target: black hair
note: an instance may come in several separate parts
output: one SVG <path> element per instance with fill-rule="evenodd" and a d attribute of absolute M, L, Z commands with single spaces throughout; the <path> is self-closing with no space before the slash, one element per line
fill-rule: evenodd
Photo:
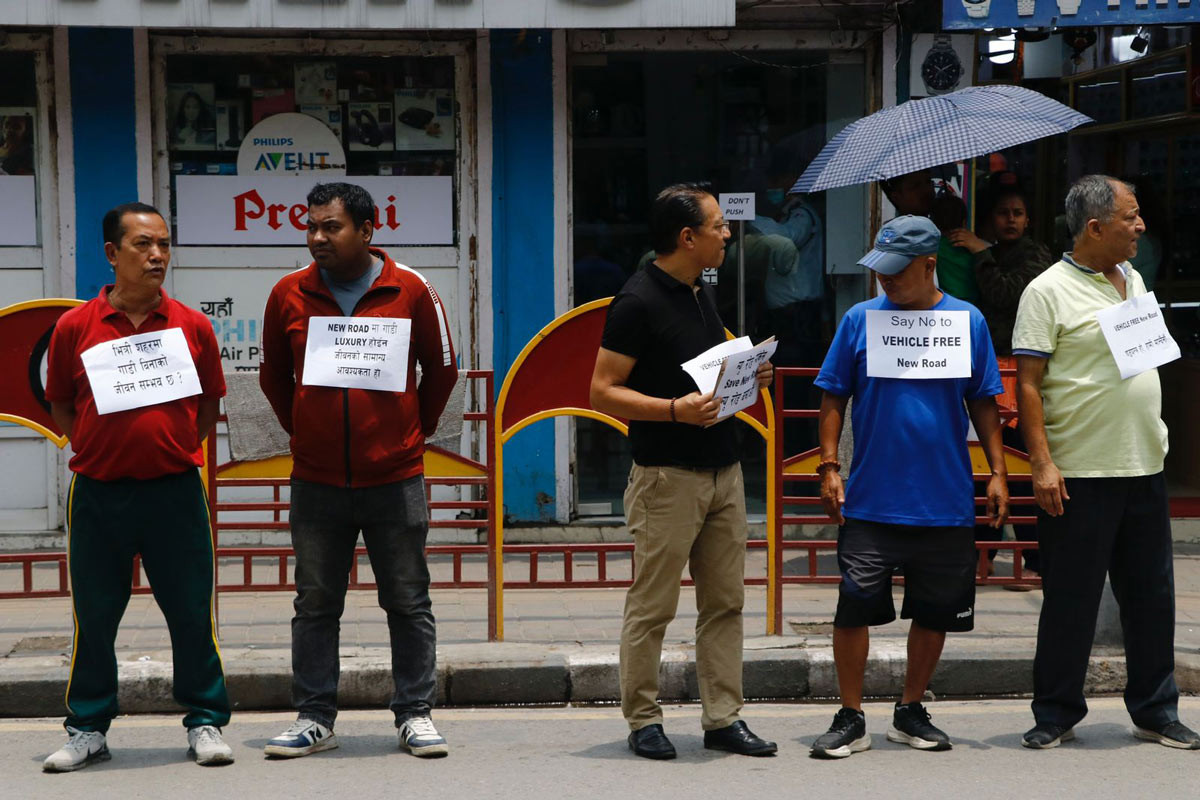
<path fill-rule="evenodd" d="M 677 250 L 678 236 L 683 227 L 699 228 L 704 222 L 704 214 L 701 208 L 701 202 L 704 197 L 713 195 L 711 183 L 703 182 L 676 183 L 661 190 L 652 203 L 650 215 L 650 232 L 652 246 L 657 254 L 667 255 Z"/>
<path fill-rule="evenodd" d="M 359 228 L 369 220 L 373 223 L 375 218 L 375 204 L 372 197 L 365 189 L 358 185 L 344 182 L 316 183 L 307 195 L 308 207 L 328 205 L 335 200 L 340 200 L 344 208 L 353 221 L 355 227 Z"/>
<path fill-rule="evenodd" d="M 185 108 L 188 101 L 193 98 L 197 101 L 198 107 L 197 117 L 192 126 L 195 131 L 213 131 L 215 127 L 215 120 L 207 102 L 197 92 L 188 90 L 180 99 L 174 117 L 174 130 L 178 131 L 189 126 L 185 113 Z"/>
<path fill-rule="evenodd" d="M 102 221 L 102 233 L 104 243 L 112 243 L 118 247 L 124 234 L 123 218 L 128 214 L 154 214 L 165 220 L 160 211 L 153 206 L 139 202 L 131 202 L 118 205 L 106 212 Z"/>

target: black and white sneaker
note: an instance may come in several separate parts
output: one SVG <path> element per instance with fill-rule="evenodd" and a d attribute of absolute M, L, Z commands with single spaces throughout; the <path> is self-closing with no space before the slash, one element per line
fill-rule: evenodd
<path fill-rule="evenodd" d="M 920 750 L 942 751 L 951 749 L 952 745 L 947 735 L 931 723 L 931 716 L 919 701 L 906 704 L 897 703 L 894 710 L 893 723 L 886 735 L 889 741 L 906 744 Z"/>
<path fill-rule="evenodd" d="M 339 745 L 332 729 L 313 720 L 299 719 L 284 732 L 268 741 L 263 750 L 266 756 L 289 758 L 299 757 L 326 750 L 337 748 Z"/>
<path fill-rule="evenodd" d="M 1073 728 L 1065 728 L 1048 723 L 1040 723 L 1022 735 L 1022 746 L 1032 749 L 1050 749 L 1056 747 L 1061 743 L 1073 740 L 1075 736 Z"/>
<path fill-rule="evenodd" d="M 1152 729 L 1135 726 L 1134 731 L 1135 738 L 1155 742 L 1171 748 L 1191 750 L 1200 749 L 1200 735 L 1177 720 L 1167 723 L 1159 728 Z"/>
<path fill-rule="evenodd" d="M 844 758 L 856 753 L 871 749 L 871 740 L 865 729 L 865 714 L 861 711 L 843 706 L 836 714 L 830 729 L 812 744 L 809 755 L 819 758 Z"/>

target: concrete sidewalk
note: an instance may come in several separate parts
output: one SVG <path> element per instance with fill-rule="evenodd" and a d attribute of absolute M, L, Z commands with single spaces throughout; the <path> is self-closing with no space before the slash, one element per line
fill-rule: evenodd
<path fill-rule="evenodd" d="M 486 593 L 482 590 L 435 590 L 433 601 L 438 624 L 440 703 L 453 705 L 604 702 L 617 700 L 617 654 L 624 590 L 579 589 L 575 590 L 511 590 L 505 593 L 505 643 L 487 643 Z M 785 634 L 765 637 L 766 588 L 747 587 L 745 689 L 748 699 L 820 699 L 837 695 L 830 636 L 837 586 L 787 586 L 784 597 Z M 931 688 L 936 694 L 961 696 L 1026 694 L 1032 691 L 1032 664 L 1041 591 L 1021 593 L 982 586 L 977 594 L 975 631 L 951 635 Z M 0 600 L 0 715 L 37 716 L 62 714 L 72 629 L 69 599 Z M 289 707 L 291 594 L 287 592 L 223 593 L 220 597 L 220 634 L 231 694 L 238 709 L 284 709 Z M 170 695 L 170 648 L 165 623 L 150 596 L 132 598 L 117 641 L 123 712 L 163 711 L 175 708 Z M 391 686 L 387 628 L 373 592 L 350 592 L 342 625 L 342 706 L 386 706 Z M 1200 546 L 1178 545 L 1175 566 L 1177 598 L 1177 677 L 1184 692 L 1200 694 Z M 688 700 L 697 697 L 692 630 L 695 622 L 694 592 L 683 590 L 679 615 L 667 631 L 661 687 L 663 700 Z M 874 631 L 866 690 L 873 696 L 889 697 L 899 693 L 904 671 L 906 623 L 899 621 Z M 1119 647 L 1096 647 L 1088 682 L 1093 692 L 1118 692 L 1124 683 L 1124 660 Z M 1012 564 L 1004 554 L 997 561 L 997 573 L 1010 574 Z M 752 558 L 746 574 L 761 574 Z M 801 558 L 789 568 L 803 568 Z"/>

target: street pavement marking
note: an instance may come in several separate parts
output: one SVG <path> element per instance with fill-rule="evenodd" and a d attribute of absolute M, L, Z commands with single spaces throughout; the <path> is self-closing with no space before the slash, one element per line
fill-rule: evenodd
<path fill-rule="evenodd" d="M 590 721 L 601 720 L 622 721 L 619 707 L 541 707 L 529 706 L 510 708 L 453 708 L 435 709 L 434 715 L 439 722 L 550 721 Z M 982 713 L 1028 713 L 1028 699 L 1007 699 L 936 701 L 928 706 L 939 716 L 965 716 Z M 762 719 L 792 719 L 830 716 L 838 707 L 832 702 L 788 705 L 774 704 L 751 704 L 746 707 L 746 717 L 751 721 Z M 62 730 L 61 720 L 13 718 L 0 720 L 0 734 Z M 114 728 L 174 728 L 180 725 L 178 715 L 119 717 L 113 724 Z M 234 713 L 232 726 L 244 719 L 252 723 L 291 722 L 295 717 L 295 712 L 267 712 L 246 711 Z M 385 710 L 356 709 L 339 712 L 339 720 L 364 721 L 387 720 L 389 712 Z M 699 716 L 699 704 L 665 706 L 663 715 L 669 719 L 689 719 Z M 1096 711 L 1123 710 L 1121 697 L 1088 698 L 1089 708 Z M 890 702 L 867 703 L 868 711 L 876 715 L 887 710 Z M 1200 711 L 1200 699 L 1183 697 L 1180 705 Z"/>

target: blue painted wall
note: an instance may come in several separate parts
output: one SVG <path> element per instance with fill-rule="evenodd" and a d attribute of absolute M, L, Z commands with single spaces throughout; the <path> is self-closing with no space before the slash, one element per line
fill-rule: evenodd
<path fill-rule="evenodd" d="M 103 253 L 101 219 L 106 210 L 118 204 L 137 200 L 137 173 L 133 38 L 132 29 L 86 28 L 73 27 L 68 31 L 75 190 L 76 240 L 76 297 L 87 299 L 96 296 L 103 285 L 111 282 L 112 271 Z"/>
<path fill-rule="evenodd" d="M 551 34 L 547 31 L 499 31 L 491 35 L 491 65 L 493 120 L 493 253 L 494 361 L 498 386 L 522 348 L 537 332 L 554 318 L 554 267 L 553 116 Z M 554 519 L 554 422 L 545 420 L 523 430 L 504 446 L 505 511 L 521 520 Z"/>

